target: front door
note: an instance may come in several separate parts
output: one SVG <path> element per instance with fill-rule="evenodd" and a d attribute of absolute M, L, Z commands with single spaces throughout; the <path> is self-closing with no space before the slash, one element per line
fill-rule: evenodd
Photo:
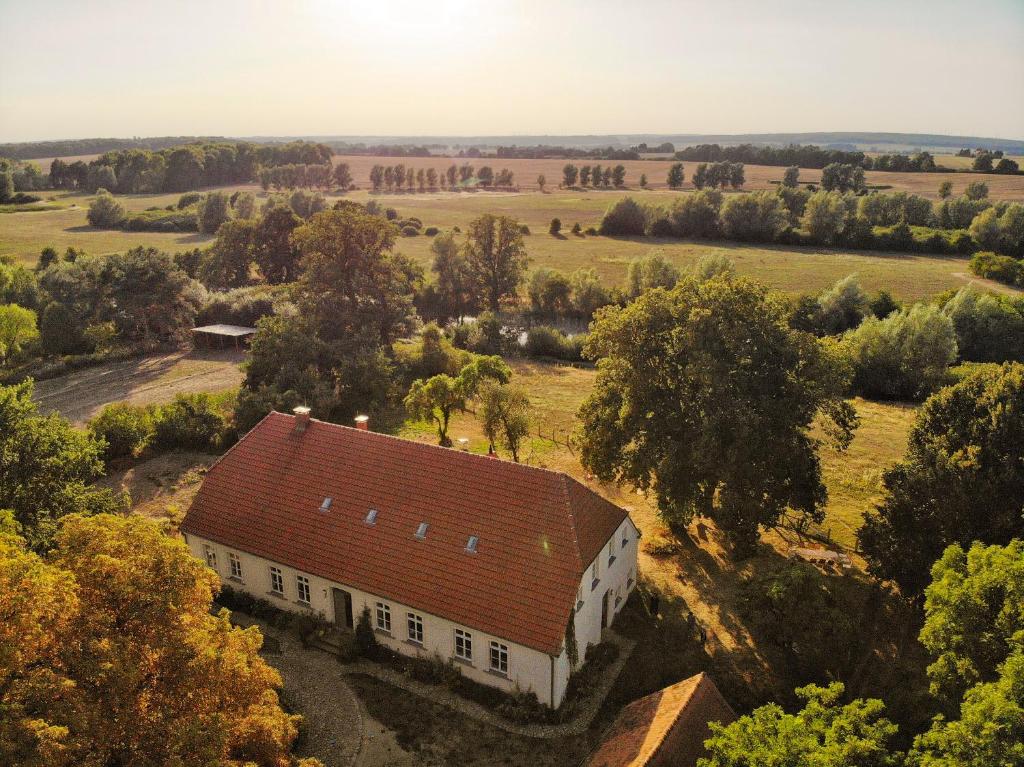
<path fill-rule="evenodd" d="M 352 602 L 351 594 L 344 590 L 333 587 L 334 614 L 336 626 L 352 629 L 354 625 L 353 621 Z"/>

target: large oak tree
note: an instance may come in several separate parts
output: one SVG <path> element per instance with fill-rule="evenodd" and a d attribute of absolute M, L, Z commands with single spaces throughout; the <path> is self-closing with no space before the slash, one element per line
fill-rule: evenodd
<path fill-rule="evenodd" d="M 579 410 L 582 463 L 602 479 L 633 482 L 638 488 L 654 490 L 661 515 L 677 532 L 695 515 L 712 517 L 740 549 L 749 551 L 756 541 L 759 527 L 777 524 L 788 509 L 805 518 L 821 521 L 826 494 L 811 424 L 821 414 L 828 433 L 845 447 L 857 422 L 851 406 L 842 399 L 847 374 L 834 353 L 811 335 L 789 329 L 782 302 L 757 283 L 725 274 L 703 281 L 689 276 L 670 289 L 649 290 L 624 308 L 608 307 L 598 312 L 585 352 L 599 363 L 595 388 Z"/>

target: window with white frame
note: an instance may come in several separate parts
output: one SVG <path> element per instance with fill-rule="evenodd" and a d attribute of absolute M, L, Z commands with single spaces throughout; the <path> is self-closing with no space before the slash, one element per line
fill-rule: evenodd
<path fill-rule="evenodd" d="M 595 560 L 592 566 L 591 573 L 592 587 L 592 591 L 598 585 L 599 581 L 599 560 Z"/>
<path fill-rule="evenodd" d="M 419 644 L 423 644 L 423 617 L 410 611 L 407 615 L 407 628 L 409 641 L 415 642 Z"/>
<path fill-rule="evenodd" d="M 204 552 L 207 565 L 212 569 L 216 571 L 217 569 L 217 558 L 215 550 L 210 545 L 204 545 Z"/>
<path fill-rule="evenodd" d="M 614 562 L 616 558 L 614 554 L 614 548 L 613 541 L 609 541 L 607 549 L 608 555 L 608 566 L 611 567 Z"/>
<path fill-rule="evenodd" d="M 508 671 L 508 646 L 495 641 L 490 641 L 490 670 L 507 675 Z"/>
<path fill-rule="evenodd" d="M 472 633 L 459 629 L 455 629 L 455 656 L 463 660 L 472 661 L 473 648 L 472 643 Z"/>
<path fill-rule="evenodd" d="M 306 604 L 310 604 L 310 586 L 308 578 L 306 576 L 298 575 L 296 577 L 296 582 L 298 597 L 298 601 Z"/>
<path fill-rule="evenodd" d="M 376 626 L 378 630 L 389 632 L 391 631 L 391 615 L 390 606 L 381 602 L 376 602 Z"/>
<path fill-rule="evenodd" d="M 229 553 L 229 559 L 230 573 L 231 577 L 240 580 L 242 579 L 242 568 L 240 559 L 238 555 L 234 553 Z"/>
<path fill-rule="evenodd" d="M 270 566 L 271 590 L 272 593 L 283 596 L 284 592 L 284 584 L 282 571 L 278 567 Z"/>

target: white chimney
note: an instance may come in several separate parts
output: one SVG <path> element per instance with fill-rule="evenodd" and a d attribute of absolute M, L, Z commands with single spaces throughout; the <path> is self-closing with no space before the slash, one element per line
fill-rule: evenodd
<path fill-rule="evenodd" d="M 360 414 L 356 416 L 354 420 L 357 429 L 364 430 L 368 430 L 368 426 L 369 416 Z"/>
<path fill-rule="evenodd" d="M 309 425 L 311 409 L 307 406 L 296 406 L 293 410 L 296 419 L 295 428 L 295 433 L 303 433 Z"/>

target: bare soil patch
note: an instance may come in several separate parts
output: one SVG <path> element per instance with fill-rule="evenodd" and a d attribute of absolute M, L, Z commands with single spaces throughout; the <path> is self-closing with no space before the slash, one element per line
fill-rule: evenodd
<path fill-rule="evenodd" d="M 92 367 L 73 373 L 37 383 L 35 389 L 35 399 L 43 413 L 57 412 L 75 424 L 82 424 L 97 413 L 105 404 L 120 401 L 141 405 L 168 402 L 178 393 L 220 392 L 239 387 L 244 376 L 240 366 L 245 353 L 234 350 L 183 350 L 177 352 L 149 356 Z"/>

